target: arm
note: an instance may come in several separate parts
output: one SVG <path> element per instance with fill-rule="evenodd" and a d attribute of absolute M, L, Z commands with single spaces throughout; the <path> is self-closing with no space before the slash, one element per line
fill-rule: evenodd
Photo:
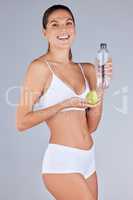
<path fill-rule="evenodd" d="M 90 110 L 88 110 L 86 111 L 86 115 L 88 124 L 89 132 L 90 133 L 94 132 L 97 128 L 100 122 L 102 114 L 103 106 L 103 96 L 101 102 L 98 106 L 88 109 Z"/>
<path fill-rule="evenodd" d="M 63 108 L 64 108 L 64 106 L 63 102 L 57 104 L 41 110 L 33 111 L 32 108 L 34 104 L 35 103 L 36 103 L 38 99 L 41 95 L 44 90 L 45 86 L 49 76 L 49 69 L 44 65 L 46 64 L 39 62 L 41 61 L 33 61 L 29 66 L 27 71 L 26 74 L 21 91 L 20 102 L 17 107 L 16 114 L 16 128 L 20 131 L 25 131 L 25 130 L 34 126 L 52 117 L 53 116 Z"/>
<path fill-rule="evenodd" d="M 101 119 L 103 107 L 103 100 L 104 92 L 102 89 L 101 91 L 97 89 L 96 84 L 96 76 L 95 67 L 94 65 L 90 63 L 86 63 L 84 67 L 85 67 L 85 74 L 89 84 L 90 88 L 90 90 L 96 90 L 99 95 L 101 96 L 101 100 L 100 104 L 95 107 L 87 109 L 86 110 L 86 116 L 88 125 L 89 133 L 90 133 L 94 132 L 97 128 Z"/>
<path fill-rule="evenodd" d="M 21 131 L 21 132 L 33 127 L 34 126 L 35 126 L 45 121 L 54 116 L 58 112 L 64 108 L 64 106 L 63 102 L 56 104 L 53 106 L 36 111 L 31 111 L 24 115 L 22 119 L 17 119 L 16 126 L 19 131 Z M 17 115 L 19 115 L 19 110 L 18 113 Z M 20 120 L 22 121 L 19 121 Z"/>

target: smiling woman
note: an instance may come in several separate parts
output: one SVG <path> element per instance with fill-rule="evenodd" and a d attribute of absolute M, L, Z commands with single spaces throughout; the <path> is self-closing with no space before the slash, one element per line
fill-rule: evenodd
<path fill-rule="evenodd" d="M 47 9 L 43 16 L 42 25 L 43 23 L 43 31 L 45 36 L 47 36 L 47 32 L 48 32 L 48 36 L 50 31 L 52 32 L 53 30 L 53 35 L 54 33 L 58 41 L 56 42 L 63 41 L 63 44 L 65 40 L 67 42 L 69 38 L 69 42 L 73 40 L 73 39 L 72 35 L 75 28 L 75 20 L 73 15 L 70 9 L 67 7 L 63 5 L 60 5 L 60 9 L 58 4 L 53 7 L 51 7 Z M 61 29 L 66 28 L 68 29 L 68 33 L 64 33 L 66 34 L 65 36 L 63 32 L 62 32 L 63 30 Z M 58 12 L 62 12 L 62 9 L 65 14 L 60 17 L 58 14 Z M 71 48 L 69 51 L 69 58 L 72 59 L 72 57 Z M 48 53 L 50 48 L 50 43 L 49 41 L 48 48 Z M 49 39 L 51 38 L 46 38 Z M 57 11 L 56 9 L 57 7 Z M 48 17 L 49 16 L 51 17 Z"/>
<path fill-rule="evenodd" d="M 99 95 L 97 103 L 93 104 L 87 102 L 85 98 L 89 90 L 96 90 L 96 75 L 94 65 L 90 63 L 75 63 L 72 59 L 71 47 L 76 35 L 76 29 L 74 17 L 70 9 L 63 5 L 53 5 L 44 12 L 42 23 L 42 29 L 45 39 L 47 39 L 49 48 L 47 52 L 32 61 L 27 70 L 23 84 L 23 88 L 20 99 L 21 104 L 18 106 L 16 116 L 16 123 L 18 131 L 23 131 L 41 123 L 45 121 L 50 129 L 50 138 L 48 146 L 43 158 L 41 171 L 43 180 L 45 185 L 52 195 L 58 200 L 67 200 L 71 199 L 82 200 L 97 200 L 98 194 L 98 190 L 97 177 L 95 163 L 95 148 L 91 133 L 95 131 L 101 118 L 103 98 L 103 90 Z"/>

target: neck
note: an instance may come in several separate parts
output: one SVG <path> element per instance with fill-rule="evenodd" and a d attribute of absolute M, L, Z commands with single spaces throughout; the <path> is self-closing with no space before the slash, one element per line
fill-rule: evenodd
<path fill-rule="evenodd" d="M 51 48 L 49 51 L 48 56 L 49 54 L 49 58 L 53 58 L 51 59 L 55 61 L 55 62 L 66 63 L 70 63 L 71 62 L 69 58 L 69 50 L 71 49 L 56 49 L 58 48 L 54 49 L 56 48 Z"/>

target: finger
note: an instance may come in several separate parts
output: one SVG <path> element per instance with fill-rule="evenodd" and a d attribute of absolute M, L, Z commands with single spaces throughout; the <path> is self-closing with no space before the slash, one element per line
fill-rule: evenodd
<path fill-rule="evenodd" d="M 100 102 L 98 103 L 93 105 L 89 105 L 88 107 L 93 108 L 98 106 L 99 104 L 100 106 Z"/>
<path fill-rule="evenodd" d="M 101 100 L 99 100 L 99 102 L 98 100 L 96 104 L 87 104 L 88 107 L 95 107 L 101 103 Z"/>
<path fill-rule="evenodd" d="M 112 62 L 112 59 L 113 58 L 109 57 L 107 62 Z"/>
<path fill-rule="evenodd" d="M 112 73 L 113 72 L 112 69 L 104 69 L 104 73 L 109 73 L 107 72 Z"/>
<path fill-rule="evenodd" d="M 95 104 L 91 106 L 94 107 L 95 107 L 101 104 L 101 101 L 100 101 Z"/>
<path fill-rule="evenodd" d="M 105 64 L 104 69 L 108 69 L 112 70 L 112 66 L 108 65 L 106 65 Z"/>
<path fill-rule="evenodd" d="M 112 70 L 104 70 L 104 74 L 109 73 L 113 73 Z"/>
<path fill-rule="evenodd" d="M 112 71 L 105 71 L 104 74 L 105 75 L 113 74 Z"/>
<path fill-rule="evenodd" d="M 112 66 L 112 62 L 111 61 L 107 61 L 106 64 L 111 64 Z"/>
<path fill-rule="evenodd" d="M 104 73 L 113 73 L 113 70 L 111 69 L 104 69 Z M 101 76 L 101 72 L 97 72 L 99 73 L 96 73 L 97 77 Z"/>
<path fill-rule="evenodd" d="M 108 72 L 103 75 L 107 76 L 112 76 L 112 73 L 110 72 Z"/>
<path fill-rule="evenodd" d="M 105 73 L 103 74 L 105 75 L 112 75 L 112 72 L 107 72 Z"/>
<path fill-rule="evenodd" d="M 106 64 L 104 67 L 104 69 L 112 69 L 112 65 L 110 65 Z"/>
<path fill-rule="evenodd" d="M 102 93 L 97 93 L 97 99 L 96 103 L 100 101 L 102 96 Z M 82 99 L 83 103 L 87 104 L 88 106 L 88 102 L 87 99 L 83 99 L 83 101 Z M 92 105 L 94 105 L 93 103 Z"/>
<path fill-rule="evenodd" d="M 108 61 L 104 64 L 107 65 L 112 65 L 112 62 Z"/>

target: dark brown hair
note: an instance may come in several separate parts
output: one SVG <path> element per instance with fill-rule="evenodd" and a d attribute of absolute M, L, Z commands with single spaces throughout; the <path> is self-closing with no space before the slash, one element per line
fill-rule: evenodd
<path fill-rule="evenodd" d="M 50 7 L 44 12 L 42 22 L 43 28 L 46 29 L 47 27 L 48 19 L 49 17 L 54 11 L 62 9 L 60 10 L 64 10 L 70 13 L 71 16 L 74 23 L 75 25 L 75 20 L 72 12 L 67 6 L 58 4 L 59 5 L 54 5 Z M 72 60 L 72 53 L 70 48 L 69 55 L 69 59 Z M 48 43 L 48 52 L 50 48 L 49 44 Z"/>

